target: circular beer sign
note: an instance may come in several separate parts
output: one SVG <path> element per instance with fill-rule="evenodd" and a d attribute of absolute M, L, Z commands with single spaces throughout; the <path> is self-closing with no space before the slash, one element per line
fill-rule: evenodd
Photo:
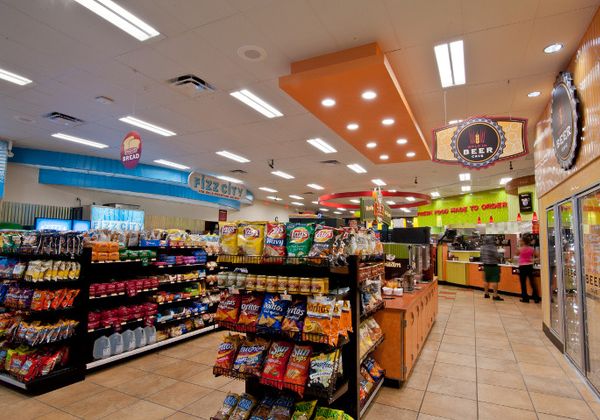
<path fill-rule="evenodd" d="M 493 120 L 486 118 L 474 118 L 464 122 L 458 126 L 451 140 L 451 148 L 456 159 L 464 166 L 474 168 L 481 168 L 490 165 L 500 158 L 505 147 L 506 141 L 504 132 L 500 126 Z"/>

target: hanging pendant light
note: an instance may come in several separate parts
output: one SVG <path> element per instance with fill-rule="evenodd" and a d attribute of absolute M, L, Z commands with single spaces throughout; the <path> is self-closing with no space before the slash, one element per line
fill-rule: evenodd
<path fill-rule="evenodd" d="M 490 224 L 494 223 L 494 219 L 493 216 L 490 216 L 489 221 Z"/>
<path fill-rule="evenodd" d="M 534 212 L 532 218 L 532 222 L 538 222 L 538 217 L 536 212 Z"/>
<path fill-rule="evenodd" d="M 516 221 L 517 219 L 517 222 L 521 222 L 522 221 L 522 217 L 520 213 L 518 213 L 517 217 Z"/>
<path fill-rule="evenodd" d="M 477 219 L 477 224 L 481 224 L 481 218 L 479 215 Z"/>

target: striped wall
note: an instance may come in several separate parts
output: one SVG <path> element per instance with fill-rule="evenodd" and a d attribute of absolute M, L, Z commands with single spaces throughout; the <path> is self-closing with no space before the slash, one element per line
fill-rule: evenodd
<path fill-rule="evenodd" d="M 71 207 L 56 206 L 14 202 L 0 201 L 0 221 L 5 222 L 14 223 L 22 225 L 34 225 L 36 217 L 58 218 L 65 219 L 71 219 Z"/>

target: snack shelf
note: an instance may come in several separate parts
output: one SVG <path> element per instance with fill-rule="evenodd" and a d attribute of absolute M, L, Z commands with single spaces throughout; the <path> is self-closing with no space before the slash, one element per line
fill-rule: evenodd
<path fill-rule="evenodd" d="M 305 394 L 306 397 L 312 397 L 320 399 L 327 402 L 327 404 L 332 404 L 348 392 L 349 388 L 349 383 L 350 382 L 346 381 L 333 387 L 333 391 L 329 392 L 322 389 L 315 389 L 310 387 L 306 387 Z"/>
<path fill-rule="evenodd" d="M 366 412 L 378 393 L 384 382 L 383 378 L 379 380 L 379 381 L 374 387 L 370 394 L 366 400 L 361 406 L 360 413 L 360 417 L 362 417 Z"/>
<path fill-rule="evenodd" d="M 91 261 L 90 264 L 95 265 L 102 265 L 121 264 L 125 264 L 129 263 L 131 264 L 135 263 L 148 262 L 155 262 L 157 258 L 152 258 L 150 259 L 140 259 L 122 260 L 118 260 L 96 261 Z"/>
<path fill-rule="evenodd" d="M 69 367 L 62 368 L 43 376 L 38 377 L 28 382 L 23 382 L 12 376 L 5 373 L 0 373 L 0 382 L 5 383 L 17 388 L 35 393 L 44 392 L 68 385 L 84 379 L 84 373 L 76 367 L 72 366 L 67 366 Z"/>
<path fill-rule="evenodd" d="M 160 269 L 171 268 L 187 267 L 198 266 L 204 266 L 207 264 L 205 263 L 190 263 L 186 264 L 167 264 L 163 265 L 153 264 L 153 266 Z"/>
<path fill-rule="evenodd" d="M 218 328 L 218 324 L 212 324 L 203 328 L 191 331 L 180 336 L 174 337 L 156 342 L 130 351 L 121 353 L 104 359 L 100 359 L 86 364 L 86 369 L 89 370 L 105 365 L 140 354 L 159 348 L 169 345 L 176 342 L 212 331 Z"/>
<path fill-rule="evenodd" d="M 187 302 L 195 300 L 204 297 L 201 295 L 197 295 L 199 296 L 192 296 L 188 298 L 183 298 L 175 299 L 171 301 L 167 301 L 158 303 L 153 301 L 151 302 L 155 303 L 160 306 L 167 305 L 180 302 Z"/>
<path fill-rule="evenodd" d="M 175 316 L 172 318 L 162 321 L 158 321 L 154 324 L 157 325 L 155 326 L 162 325 L 172 322 L 184 320 L 196 317 L 206 313 L 208 313 L 208 311 L 202 311 L 204 312 L 199 312 L 194 314 L 190 314 L 185 316 Z"/>
<path fill-rule="evenodd" d="M 89 296 L 90 301 L 91 300 L 96 300 L 114 297 L 121 296 L 126 296 L 129 298 L 133 298 L 139 296 L 141 292 L 142 293 L 154 291 L 158 291 L 158 288 L 151 288 L 147 289 L 143 289 L 138 292 L 137 291 L 135 295 L 129 295 L 125 292 L 114 293 L 101 295 L 99 296 Z"/>
<path fill-rule="evenodd" d="M 72 336 L 50 342 L 43 342 L 32 345 L 24 342 L 16 341 L 12 342 L 12 341 L 9 343 L 16 345 L 23 345 L 28 347 L 29 348 L 37 348 L 45 346 L 58 345 L 63 345 L 72 341 L 79 338 L 75 335 L 72 335 Z"/>
<path fill-rule="evenodd" d="M 222 254 L 218 256 L 217 262 L 225 264 L 246 265 L 253 265 L 257 264 L 264 265 L 306 265 L 314 267 L 328 267 L 330 266 L 328 258 L 314 257 L 282 257 L 278 256 L 274 257 L 264 256 L 253 256 L 231 255 L 226 255 Z"/>
<path fill-rule="evenodd" d="M 11 281 L 17 281 L 29 287 L 39 287 L 58 286 L 67 288 L 73 286 L 80 286 L 81 284 L 80 279 L 70 280 L 59 280 L 37 281 L 32 281 L 21 279 L 14 279 Z"/>
<path fill-rule="evenodd" d="M 185 280 L 181 280 L 177 281 L 178 280 L 170 281 L 163 281 L 159 282 L 159 285 L 164 285 L 179 284 L 183 284 L 188 283 L 201 281 L 206 280 L 206 277 L 204 275 L 203 277 L 199 277 L 192 279 Z"/>
<path fill-rule="evenodd" d="M 385 337 L 383 334 L 381 337 L 377 339 L 377 340 L 364 354 L 360 356 L 360 364 L 362 364 L 367 357 L 384 341 Z"/>
<path fill-rule="evenodd" d="M 81 259 L 81 255 L 70 255 L 40 254 L 20 252 L 12 252 L 0 251 L 0 257 L 18 258 L 22 260 L 34 260 L 38 259 L 43 260 L 52 260 L 73 261 L 77 261 Z"/>
<path fill-rule="evenodd" d="M 382 300 L 382 301 L 378 303 L 375 307 L 370 308 L 366 311 L 362 312 L 360 317 L 361 321 L 371 316 L 381 310 L 385 308 L 385 301 Z"/>
<path fill-rule="evenodd" d="M 153 315 L 153 316 L 137 318 L 132 320 L 124 321 L 119 323 L 118 326 L 121 327 L 128 325 L 134 324 L 138 322 L 141 322 L 145 320 L 151 320 L 157 317 Z M 100 327 L 92 329 L 88 328 L 87 330 L 88 334 L 100 331 L 107 331 L 112 329 L 116 327 L 115 325 L 109 325 L 111 326 L 104 327 Z"/>

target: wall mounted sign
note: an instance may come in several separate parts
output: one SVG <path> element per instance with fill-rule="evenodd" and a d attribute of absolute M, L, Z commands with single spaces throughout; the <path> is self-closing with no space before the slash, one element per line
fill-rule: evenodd
<path fill-rule="evenodd" d="M 462 122 L 433 130 L 434 145 L 433 161 L 451 164 L 459 164 L 465 167 L 476 169 L 484 168 L 501 160 L 512 159 L 527 154 L 527 119 L 502 117 L 473 117 Z"/>
<path fill-rule="evenodd" d="M 121 231 L 139 231 L 144 229 L 145 212 L 140 210 L 102 206 L 91 206 L 90 212 L 91 228 L 94 229 L 105 229 Z"/>
<path fill-rule="evenodd" d="M 132 131 L 127 133 L 121 144 L 121 149 L 120 153 L 121 157 L 121 161 L 124 167 L 131 169 L 135 168 L 138 164 L 141 158 L 142 150 L 142 140 L 139 133 Z"/>
<path fill-rule="evenodd" d="M 483 211 L 495 210 L 509 207 L 508 206 L 508 203 L 504 201 L 502 202 L 488 203 L 463 206 L 444 208 L 433 210 L 418 211 L 417 215 L 418 217 L 422 216 L 443 215 L 451 214 Z"/>
<path fill-rule="evenodd" d="M 227 214 L 228 216 L 227 210 L 221 209 L 219 209 L 218 216 L 218 221 L 227 221 Z"/>
<path fill-rule="evenodd" d="M 240 184 L 224 181 L 214 177 L 196 172 L 192 172 L 188 177 L 188 186 L 199 193 L 208 195 L 228 198 L 238 200 L 242 200 L 246 198 L 247 192 L 246 188 Z"/>
<path fill-rule="evenodd" d="M 531 213 L 533 210 L 533 201 L 532 192 L 524 192 L 526 193 L 522 193 L 518 194 L 519 198 L 519 209 L 520 213 Z"/>
<path fill-rule="evenodd" d="M 558 77 L 552 92 L 551 117 L 551 124 L 554 153 L 559 164 L 563 169 L 567 170 L 571 168 L 575 161 L 578 149 L 580 132 L 579 128 L 578 101 L 571 74 L 567 72 L 562 72 Z"/>

